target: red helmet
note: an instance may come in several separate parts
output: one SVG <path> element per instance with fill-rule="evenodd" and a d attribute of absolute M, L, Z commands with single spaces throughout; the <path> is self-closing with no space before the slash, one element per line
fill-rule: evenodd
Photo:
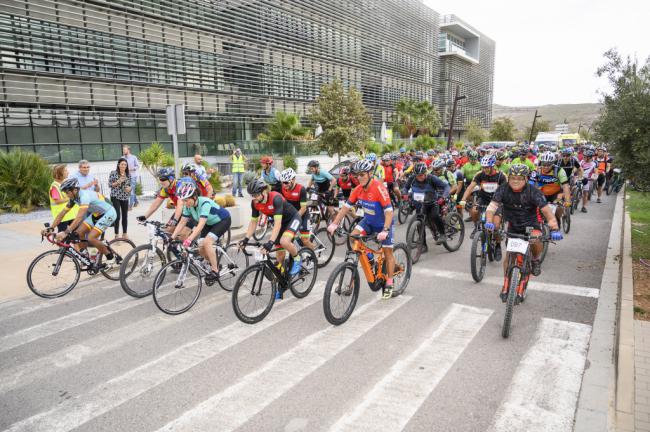
<path fill-rule="evenodd" d="M 270 156 L 265 156 L 260 159 L 260 163 L 265 163 L 271 165 L 273 162 L 273 158 Z"/>

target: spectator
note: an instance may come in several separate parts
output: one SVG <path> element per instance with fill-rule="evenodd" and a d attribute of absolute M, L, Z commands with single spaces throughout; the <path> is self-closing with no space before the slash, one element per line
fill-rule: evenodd
<path fill-rule="evenodd" d="M 68 176 L 68 171 L 66 165 L 61 164 L 54 166 L 52 171 L 53 181 L 50 186 L 49 193 L 49 197 L 52 215 L 54 220 L 70 200 L 60 189 L 60 185 Z M 77 204 L 67 213 L 59 224 L 55 227 L 59 233 L 65 230 L 76 216 L 78 210 L 78 206 Z"/>
<path fill-rule="evenodd" d="M 98 192 L 100 191 L 99 184 L 98 180 L 90 173 L 90 166 L 88 160 L 80 160 L 78 165 L 80 170 L 72 176 L 79 180 L 80 189 L 85 190 L 89 189 Z"/>
<path fill-rule="evenodd" d="M 194 155 L 194 162 L 197 166 L 202 167 L 204 168 L 209 178 L 216 170 L 210 166 L 207 162 L 203 161 L 203 160 L 202 156 L 198 153 Z"/>
<path fill-rule="evenodd" d="M 242 190 L 243 177 L 245 169 L 245 163 L 247 162 L 247 158 L 242 155 L 240 148 L 236 148 L 231 156 L 232 166 L 232 174 L 233 178 L 232 191 L 232 195 L 236 195 L 236 191 L 238 190 L 237 196 L 243 197 Z"/>
<path fill-rule="evenodd" d="M 119 231 L 120 217 L 122 221 L 122 229 L 123 233 L 121 238 L 128 239 L 127 230 L 128 221 L 127 216 L 129 208 L 130 193 L 132 192 L 131 179 L 128 163 L 126 158 L 120 158 L 117 163 L 116 170 L 112 171 L 109 176 L 109 182 L 111 193 L 111 201 L 116 211 L 116 217 L 114 225 L 115 231 L 115 238 L 120 238 Z"/>
<path fill-rule="evenodd" d="M 130 191 L 131 189 L 129 200 L 129 210 L 134 207 L 136 207 L 139 203 L 136 193 L 136 184 L 139 180 L 139 169 L 140 165 L 138 161 L 137 157 L 131 154 L 130 146 L 126 145 L 123 148 L 123 158 L 127 161 L 130 175 Z"/>

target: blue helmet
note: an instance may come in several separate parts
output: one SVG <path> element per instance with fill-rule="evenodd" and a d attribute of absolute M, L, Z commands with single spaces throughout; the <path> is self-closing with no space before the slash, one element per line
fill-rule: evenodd
<path fill-rule="evenodd" d="M 406 153 L 406 149 L 404 147 L 400 147 L 399 152 L 402 153 Z"/>
<path fill-rule="evenodd" d="M 493 167 L 496 163 L 496 157 L 493 155 L 486 155 L 480 160 L 481 167 Z"/>
<path fill-rule="evenodd" d="M 375 162 L 377 158 L 376 154 L 374 153 L 369 153 L 368 155 L 367 153 L 366 159 L 372 162 Z"/>

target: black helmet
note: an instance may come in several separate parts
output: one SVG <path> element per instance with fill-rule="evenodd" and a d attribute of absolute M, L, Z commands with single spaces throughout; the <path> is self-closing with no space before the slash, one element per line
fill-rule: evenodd
<path fill-rule="evenodd" d="M 319 167 L 319 162 L 316 160 L 310 160 L 308 163 L 308 167 Z"/>
<path fill-rule="evenodd" d="M 267 189 L 267 184 L 260 178 L 255 178 L 248 183 L 247 187 L 247 191 L 251 196 L 254 195 L 258 194 Z"/>
<path fill-rule="evenodd" d="M 81 188 L 80 187 L 78 179 L 73 177 L 74 178 L 69 178 L 65 180 L 61 183 L 60 189 L 65 192 L 66 191 L 72 190 L 76 188 L 77 189 Z"/>
<path fill-rule="evenodd" d="M 415 175 L 419 175 L 424 174 L 427 172 L 427 167 L 425 163 L 419 162 L 415 164 L 413 171 Z"/>
<path fill-rule="evenodd" d="M 508 175 L 511 176 L 523 176 L 528 177 L 530 173 L 529 169 L 526 165 L 522 164 L 515 164 L 510 166 Z"/>

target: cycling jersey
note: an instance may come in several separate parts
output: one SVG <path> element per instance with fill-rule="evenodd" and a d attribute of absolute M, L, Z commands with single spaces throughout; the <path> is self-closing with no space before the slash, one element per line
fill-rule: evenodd
<path fill-rule="evenodd" d="M 536 168 L 535 164 L 531 161 L 529 159 L 525 158 L 523 160 L 520 158 L 516 158 L 511 161 L 510 165 L 522 164 L 527 166 L 532 173 Z"/>
<path fill-rule="evenodd" d="M 549 173 L 544 174 L 539 170 L 533 171 L 530 179 L 542 192 L 546 196 L 552 196 L 556 195 L 562 191 L 562 185 L 568 183 L 568 179 L 564 170 L 554 165 Z"/>
<path fill-rule="evenodd" d="M 590 179 L 592 176 L 597 166 L 596 162 L 592 160 L 593 161 L 588 161 L 585 159 L 580 162 L 580 167 L 582 168 L 583 172 L 583 178 Z"/>
<path fill-rule="evenodd" d="M 87 212 L 95 216 L 99 216 L 109 212 L 115 212 L 115 208 L 106 199 L 103 195 L 94 191 L 87 189 L 81 189 L 77 196 L 69 201 L 67 205 L 69 209 L 73 208 L 75 204 L 78 204 L 80 209 L 87 208 Z"/>
<path fill-rule="evenodd" d="M 383 213 L 393 210 L 388 192 L 385 186 L 378 179 L 371 179 L 367 189 L 360 185 L 353 190 L 345 206 L 352 207 L 359 201 L 364 211 L 364 220 L 371 225 L 376 227 L 383 226 L 385 218 Z"/>
<path fill-rule="evenodd" d="M 424 194 L 424 195 L 428 201 L 429 199 L 434 200 L 441 196 L 449 196 L 450 185 L 434 175 L 427 175 L 423 181 L 419 181 L 415 176 L 410 177 L 407 181 L 404 187 L 406 191 L 410 191 L 414 194 Z M 429 194 L 429 196 L 425 195 Z"/>
<path fill-rule="evenodd" d="M 566 176 L 570 178 L 573 174 L 575 169 L 576 173 L 580 168 L 580 163 L 577 158 L 572 156 L 567 162 L 564 158 L 560 158 L 559 167 L 565 171 Z"/>
<path fill-rule="evenodd" d="M 269 191 L 266 202 L 262 203 L 255 201 L 256 200 L 251 201 L 252 217 L 253 219 L 257 219 L 260 213 L 276 218 L 289 219 L 297 215 L 296 209 L 291 205 L 285 205 L 286 201 L 280 193 L 273 191 Z"/>
<path fill-rule="evenodd" d="M 279 182 L 280 173 L 276 168 L 272 167 L 271 167 L 268 172 L 266 170 L 262 170 L 262 175 L 261 173 L 262 178 L 267 184 L 272 186 Z"/>
<path fill-rule="evenodd" d="M 159 191 L 157 196 L 162 199 L 169 198 L 173 203 L 175 206 L 177 203 L 176 187 L 177 185 L 176 180 L 174 180 L 170 185 L 168 188 L 161 188 Z"/>
<path fill-rule="evenodd" d="M 208 196 L 208 186 L 210 185 L 208 176 L 205 170 L 201 167 L 197 167 L 195 172 L 191 173 L 190 177 L 195 181 L 199 189 L 200 196 Z"/>
<path fill-rule="evenodd" d="M 478 199 L 481 204 L 488 205 L 499 186 L 507 182 L 505 175 L 501 172 L 497 170 L 493 170 L 493 173 L 487 174 L 482 171 L 476 174 L 476 175 L 472 181 L 479 186 Z"/>
<path fill-rule="evenodd" d="M 356 180 L 356 185 L 354 183 L 354 177 L 350 176 L 348 176 L 347 180 L 343 180 L 343 179 L 340 175 L 337 181 L 337 186 L 339 187 L 340 191 L 344 196 L 346 199 L 349 197 L 353 187 L 359 185 L 358 184 L 358 180 Z"/>
<path fill-rule="evenodd" d="M 469 180 L 474 178 L 477 173 L 481 171 L 482 168 L 480 163 L 477 161 L 473 164 L 469 162 L 463 165 L 462 170 L 464 177 Z"/>
<path fill-rule="evenodd" d="M 322 193 L 327 191 L 330 187 L 331 182 L 334 178 L 329 172 L 319 168 L 319 173 L 311 173 L 313 183 L 316 185 L 318 192 Z"/>
<path fill-rule="evenodd" d="M 206 225 L 214 225 L 223 220 L 230 218 L 230 213 L 226 209 L 221 207 L 214 201 L 211 198 L 199 196 L 196 205 L 192 207 L 183 206 L 182 215 L 185 217 L 191 218 L 198 223 L 201 218 L 206 219 Z"/>
<path fill-rule="evenodd" d="M 301 206 L 306 206 L 307 200 L 307 195 L 306 188 L 301 185 L 296 183 L 293 189 L 289 189 L 287 185 L 283 185 L 282 190 L 282 195 L 296 210 L 300 210 Z"/>
<path fill-rule="evenodd" d="M 492 201 L 502 205 L 504 221 L 509 222 L 510 225 L 509 230 L 512 232 L 522 232 L 528 226 L 539 227 L 537 216 L 537 208 L 541 209 L 548 204 L 545 197 L 541 191 L 534 186 L 527 183 L 520 192 L 514 192 L 506 182 L 499 187 L 492 198 Z"/>
<path fill-rule="evenodd" d="M 496 168 L 501 172 L 506 175 L 510 174 L 509 173 L 510 165 L 511 164 L 503 162 L 501 165 L 495 165 Z"/>
<path fill-rule="evenodd" d="M 594 160 L 596 162 L 599 174 L 602 174 L 606 172 L 607 165 L 611 163 L 611 159 L 606 155 L 602 158 L 595 157 Z"/>
<path fill-rule="evenodd" d="M 451 186 L 453 186 L 457 184 L 457 180 L 455 174 L 449 171 L 445 170 L 444 170 L 443 174 L 439 176 L 435 176 L 444 182 Z"/>
<path fill-rule="evenodd" d="M 384 170 L 384 181 L 387 183 L 393 183 L 394 181 L 394 167 L 390 165 L 385 165 L 383 166 Z"/>

